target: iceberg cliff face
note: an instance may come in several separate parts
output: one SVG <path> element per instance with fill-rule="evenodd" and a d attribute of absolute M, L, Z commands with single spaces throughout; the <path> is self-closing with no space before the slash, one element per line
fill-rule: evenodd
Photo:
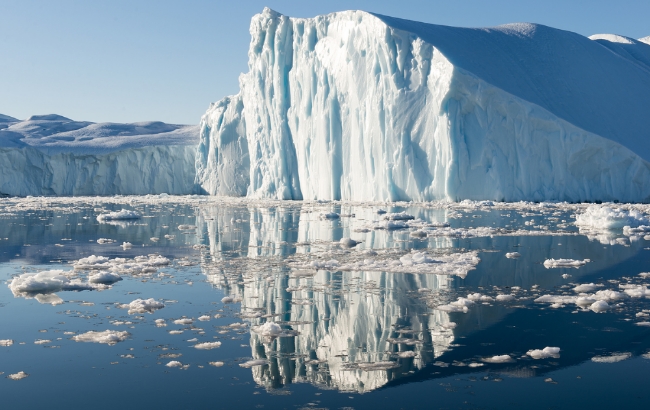
<path fill-rule="evenodd" d="M 475 199 L 514 200 L 604 200 L 641 201 L 650 199 L 650 117 L 643 110 L 650 105 L 650 46 L 636 39 L 625 44 L 601 36 L 592 40 L 577 34 L 533 24 L 513 24 L 490 29 L 471 29 L 429 25 L 357 11 L 337 13 L 312 19 L 292 19 L 267 9 L 252 19 L 248 72 L 240 77 L 240 93 L 212 105 L 202 119 L 197 164 L 197 181 L 209 194 L 296 199 L 395 200 Z"/>
<path fill-rule="evenodd" d="M 58 195 L 173 194 L 195 194 L 195 159 L 198 126 L 183 126 L 154 122 L 124 124 L 79 122 L 57 115 L 31 116 L 28 120 L 21 121 L 5 116 L 0 117 L 0 194 L 21 196 L 32 195 Z"/>

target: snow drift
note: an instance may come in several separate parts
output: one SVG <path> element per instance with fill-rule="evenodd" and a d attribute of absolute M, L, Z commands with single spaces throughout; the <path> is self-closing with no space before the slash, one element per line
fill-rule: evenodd
<path fill-rule="evenodd" d="M 79 122 L 57 115 L 39 115 L 22 121 L 0 114 L 0 194 L 21 196 L 32 195 L 103 195 L 126 194 L 190 194 L 195 192 L 195 155 L 199 127 L 166 124 L 161 122 L 146 122 L 127 124 Z"/>
<path fill-rule="evenodd" d="M 290 18 L 267 9 L 252 18 L 248 73 L 240 75 L 240 92 L 213 104 L 202 118 L 196 162 L 197 181 L 209 194 L 287 199 L 403 200 L 467 199 L 520 200 L 603 200 L 644 201 L 650 199 L 650 116 L 645 111 L 650 105 L 650 46 L 645 38 L 639 41 L 611 35 L 594 36 L 593 40 L 574 33 L 534 24 L 515 24 L 483 29 L 456 28 L 413 22 L 360 11 L 341 12 L 309 19 Z"/>

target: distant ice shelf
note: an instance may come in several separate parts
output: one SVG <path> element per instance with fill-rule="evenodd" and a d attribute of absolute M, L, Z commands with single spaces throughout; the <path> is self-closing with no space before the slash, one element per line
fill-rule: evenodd
<path fill-rule="evenodd" d="M 17 196 L 38 195 L 69 195 L 161 194 L 190 194 L 198 192 L 195 183 L 195 156 L 198 139 L 198 126 L 186 126 L 166 124 L 161 122 L 146 122 L 127 124 L 79 122 L 57 115 L 33 116 L 23 121 L 0 114 L 0 194 Z"/>
<path fill-rule="evenodd" d="M 415 22 L 359 11 L 340 12 L 311 19 L 291 18 L 267 9 L 253 17 L 250 27 L 249 72 L 240 76 L 240 92 L 213 104 L 202 118 L 196 162 L 197 182 L 209 194 L 286 199 L 395 200 L 480 199 L 503 200 L 596 200 L 645 201 L 650 200 L 650 59 L 649 38 L 638 40 L 612 35 L 598 35 L 591 38 L 537 24 L 514 24 L 482 29 L 456 28 Z"/>

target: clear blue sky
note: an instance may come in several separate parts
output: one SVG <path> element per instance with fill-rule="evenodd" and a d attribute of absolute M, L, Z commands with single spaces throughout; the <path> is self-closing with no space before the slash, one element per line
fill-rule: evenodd
<path fill-rule="evenodd" d="M 23 119 L 33 114 L 57 113 L 77 120 L 123 122 L 158 120 L 174 123 L 197 123 L 210 103 L 238 90 L 238 74 L 247 70 L 248 29 L 251 16 L 260 12 L 265 5 L 288 16 L 309 17 L 341 10 L 360 9 L 402 18 L 452 26 L 483 27 L 515 22 L 534 22 L 583 34 L 612 33 L 638 38 L 650 35 L 650 1 L 644 0 L 584 0 L 466 0 L 318 1 L 246 0 L 242 1 L 200 0 L 170 1 L 164 0 L 0 0 L 0 113 Z"/>

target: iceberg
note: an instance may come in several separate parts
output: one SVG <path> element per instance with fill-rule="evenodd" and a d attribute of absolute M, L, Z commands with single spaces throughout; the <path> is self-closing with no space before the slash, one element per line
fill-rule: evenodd
<path fill-rule="evenodd" d="M 248 72 L 239 76 L 240 92 L 211 105 L 202 118 L 196 161 L 196 182 L 209 194 L 274 199 L 411 201 L 450 200 L 614 200 L 634 202 L 650 200 L 650 116 L 645 112 L 650 105 L 650 47 L 648 37 L 639 40 L 613 35 L 585 36 L 537 24 L 517 23 L 491 28 L 458 28 L 414 22 L 361 11 L 348 11 L 310 18 L 290 18 L 267 8 L 251 20 Z"/>
<path fill-rule="evenodd" d="M 144 122 L 128 124 L 79 122 L 59 115 L 35 115 L 23 121 L 0 114 L 0 195 L 26 196 L 31 195 L 56 195 L 75 196 L 79 195 L 178 194 L 190 194 L 198 192 L 194 183 L 195 175 L 195 156 L 198 139 L 198 126 L 175 125 L 158 122 Z"/>

